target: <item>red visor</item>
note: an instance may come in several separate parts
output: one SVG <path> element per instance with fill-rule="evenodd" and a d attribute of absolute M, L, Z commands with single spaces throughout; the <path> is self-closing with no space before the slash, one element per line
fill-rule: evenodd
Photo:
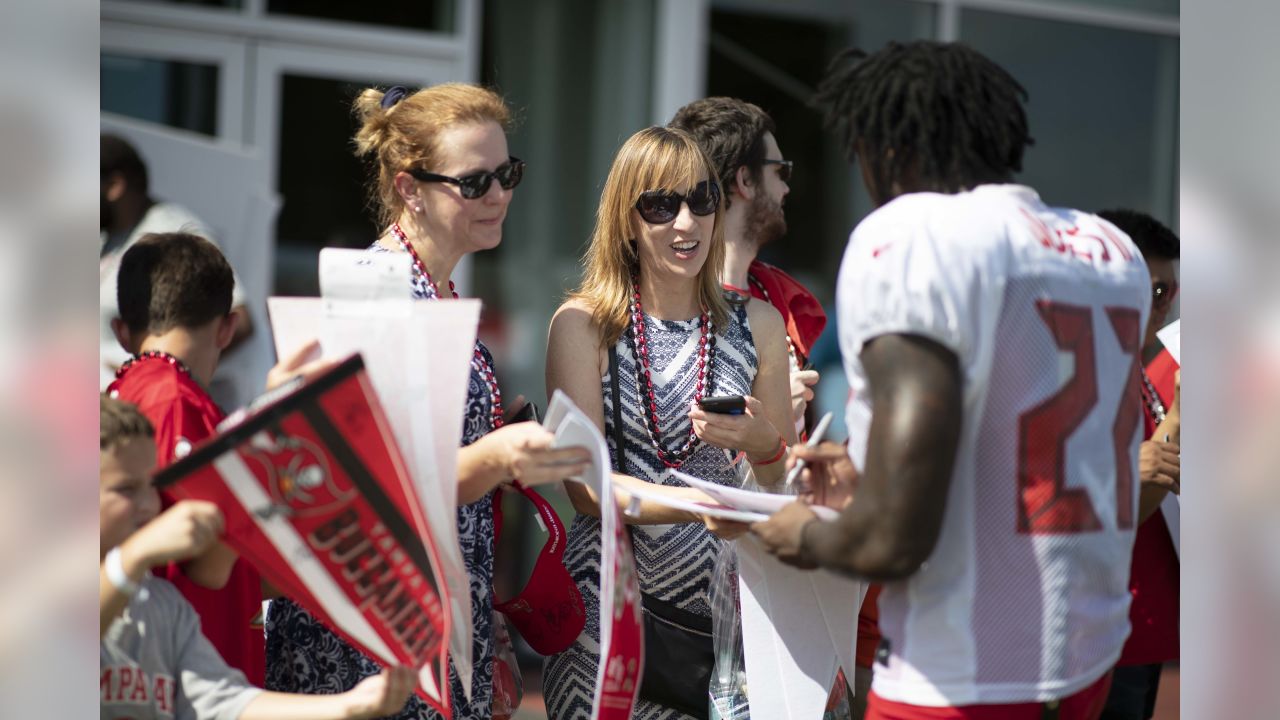
<path fill-rule="evenodd" d="M 494 607 L 505 615 L 534 650 L 543 655 L 550 655 L 568 649 L 585 627 L 585 609 L 579 590 L 563 564 L 563 558 L 566 536 L 565 529 L 557 514 L 547 501 L 534 491 L 515 482 L 514 487 L 535 506 L 549 535 L 525 588 L 509 601 L 499 601 L 495 592 Z M 501 493 L 494 496 L 495 546 L 501 533 L 502 522 Z"/>

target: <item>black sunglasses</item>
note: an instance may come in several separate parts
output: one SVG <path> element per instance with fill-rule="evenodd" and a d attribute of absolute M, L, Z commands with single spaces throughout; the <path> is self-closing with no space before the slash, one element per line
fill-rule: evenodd
<path fill-rule="evenodd" d="M 428 182 L 443 182 L 457 185 L 463 198 L 470 199 L 480 198 L 487 194 L 495 178 L 503 189 L 510 190 L 517 186 L 522 180 L 525 162 L 513 156 L 509 156 L 508 161 L 491 172 L 480 172 L 459 178 L 442 175 L 411 167 L 407 172 L 419 181 Z"/>
<path fill-rule="evenodd" d="M 792 174 L 794 164 L 792 160 L 769 159 L 764 159 L 762 162 L 763 165 L 779 165 L 779 178 L 784 182 L 789 182 Z"/>
<path fill-rule="evenodd" d="M 661 225 L 673 222 L 679 214 L 681 203 L 687 203 L 692 214 L 699 216 L 712 215 L 720 204 L 720 190 L 717 183 L 710 181 L 702 181 L 696 185 L 692 191 L 685 195 L 663 190 L 655 190 L 642 193 L 634 206 L 644 220 L 649 224 Z"/>

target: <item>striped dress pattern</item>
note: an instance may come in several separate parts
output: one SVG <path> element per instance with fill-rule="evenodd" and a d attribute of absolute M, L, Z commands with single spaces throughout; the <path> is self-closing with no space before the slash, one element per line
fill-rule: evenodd
<path fill-rule="evenodd" d="M 600 521 L 596 518 L 578 514 L 568 533 L 565 563 L 584 597 L 587 621 L 584 631 L 568 650 L 548 658 L 544 668 L 544 689 L 549 717 L 558 720 L 585 720 L 590 718 L 599 659 L 599 623 Z M 701 616 L 711 616 L 708 592 L 713 566 L 722 543 L 700 523 L 630 526 L 641 591 Z M 694 397 L 700 329 L 698 320 L 668 321 L 646 315 L 650 363 L 664 450 L 675 451 L 689 434 L 690 422 L 687 414 Z M 628 332 L 617 343 L 624 437 L 626 442 L 625 474 L 659 485 L 685 486 L 668 472 L 659 458 L 644 427 L 635 356 Z M 732 309 L 727 327 L 717 329 L 709 395 L 749 395 L 759 364 L 744 305 Z M 700 442 L 679 470 L 702 479 L 736 487 L 739 480 L 729 452 Z M 688 716 L 675 710 L 640 699 L 631 716 L 640 720 L 685 720 Z M 616 380 L 606 372 L 601 380 L 607 443 L 614 454 L 612 383 Z"/>

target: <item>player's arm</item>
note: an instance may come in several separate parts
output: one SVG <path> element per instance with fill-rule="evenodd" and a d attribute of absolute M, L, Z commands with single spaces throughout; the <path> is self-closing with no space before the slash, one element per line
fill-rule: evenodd
<path fill-rule="evenodd" d="M 807 522 L 800 533 L 801 554 L 819 565 L 846 574 L 883 581 L 907 578 L 929 557 L 938 541 L 961 428 L 962 412 L 962 379 L 956 355 L 941 345 L 919 336 L 892 334 L 878 337 L 867 343 L 859 356 L 867 374 L 873 409 L 864 471 L 859 481 L 857 498 L 833 522 Z"/>

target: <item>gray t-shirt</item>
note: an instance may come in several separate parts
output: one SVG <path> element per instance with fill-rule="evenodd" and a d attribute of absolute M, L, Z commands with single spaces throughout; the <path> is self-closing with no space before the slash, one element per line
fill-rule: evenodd
<path fill-rule="evenodd" d="M 100 717 L 104 720 L 145 720 L 168 718 L 183 720 L 235 720 L 245 708 L 262 690 L 249 684 L 241 672 L 228 666 L 201 631 L 198 615 L 172 583 L 148 575 L 141 583 L 142 590 L 133 598 L 121 616 L 114 621 L 100 642 Z"/>

